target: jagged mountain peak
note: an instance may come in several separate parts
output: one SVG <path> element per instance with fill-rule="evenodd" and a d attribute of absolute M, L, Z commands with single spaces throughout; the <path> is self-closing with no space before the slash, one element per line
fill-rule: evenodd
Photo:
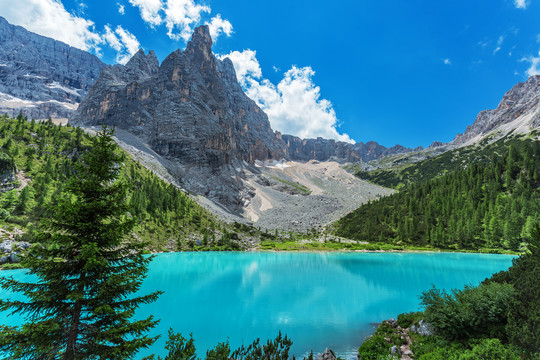
<path fill-rule="evenodd" d="M 196 49 L 201 50 L 211 50 L 212 44 L 212 39 L 210 34 L 210 30 L 208 25 L 202 25 L 194 29 L 191 39 L 188 43 L 186 49 L 187 50 L 191 51 Z"/>
<path fill-rule="evenodd" d="M 126 63 L 125 68 L 134 71 L 140 71 L 148 77 L 152 76 L 158 71 L 159 67 L 159 62 L 153 50 L 149 50 L 148 55 L 146 55 L 143 49 L 139 49 L 138 52 L 133 55 L 130 60 Z"/>
<path fill-rule="evenodd" d="M 527 133 L 534 129 L 540 127 L 540 75 L 532 75 L 524 82 L 520 82 L 507 91 L 496 109 L 481 111 L 473 124 L 468 126 L 463 134 L 458 134 L 450 144 L 456 146 L 462 146 L 474 143 L 491 134 L 496 138 L 503 136 L 513 131 L 517 133 Z"/>

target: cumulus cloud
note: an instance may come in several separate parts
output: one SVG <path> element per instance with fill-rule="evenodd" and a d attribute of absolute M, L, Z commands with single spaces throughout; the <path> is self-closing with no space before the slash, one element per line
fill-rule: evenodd
<path fill-rule="evenodd" d="M 193 0 L 129 0 L 130 4 L 138 8 L 142 19 L 152 27 L 164 24 L 168 30 L 167 34 L 171 39 L 176 40 L 182 39 L 188 41 L 195 27 L 202 23 L 202 18 L 204 14 L 210 14 L 211 10 L 210 6 L 198 4 Z M 205 23 L 209 25 L 212 37 L 215 41 L 222 33 L 227 36 L 231 36 L 233 28 L 231 23 L 227 19 L 222 19 L 220 13 Z"/>
<path fill-rule="evenodd" d="M 119 40 L 122 45 L 120 50 L 118 52 L 116 57 L 116 61 L 121 64 L 125 64 L 138 50 L 140 48 L 140 44 L 136 37 L 127 30 L 123 29 L 119 24 L 114 32 L 119 36 Z"/>
<path fill-rule="evenodd" d="M 210 34 L 213 39 L 217 39 L 222 33 L 229 37 L 232 35 L 233 29 L 232 24 L 227 20 L 222 19 L 220 13 L 218 15 L 212 18 L 211 21 L 206 23 L 209 27 Z"/>
<path fill-rule="evenodd" d="M 134 6 L 139 8 L 140 13 L 143 20 L 151 26 L 153 26 L 161 24 L 163 20 L 159 13 L 163 6 L 162 0 L 129 0 L 130 4 Z"/>
<path fill-rule="evenodd" d="M 18 0 L 17 6 L 13 6 L 12 0 L 0 0 L 0 13 L 11 23 L 22 26 L 29 30 L 38 34 L 56 39 L 83 50 L 94 52 L 97 56 L 101 56 L 101 47 L 108 46 L 117 52 L 116 61 L 123 64 L 137 51 L 140 45 L 136 37 L 127 30 L 118 25 L 114 31 L 107 24 L 102 31 L 97 31 L 93 22 L 84 18 L 69 13 L 60 2 L 52 0 Z"/>
<path fill-rule="evenodd" d="M 120 25 L 113 32 L 109 25 L 105 25 L 105 33 L 103 36 L 105 42 L 112 48 L 117 52 L 116 61 L 121 64 L 125 64 L 138 50 L 140 48 L 140 44 L 136 37 L 128 31 L 122 28 Z"/>
<path fill-rule="evenodd" d="M 443 58 L 443 63 L 446 65 L 450 65 L 452 64 L 450 59 L 449 58 L 445 58 L 444 60 Z"/>
<path fill-rule="evenodd" d="M 0 0 L 0 14 L 7 19 L 10 23 L 22 26 L 28 30 L 42 35 L 56 39 L 83 50 L 93 50 L 99 53 L 99 46 L 102 41 L 100 34 L 96 32 L 94 24 L 92 21 L 76 16 L 68 12 L 61 3 L 53 0 L 17 0 L 16 4 L 11 0 Z"/>
<path fill-rule="evenodd" d="M 177 40 L 181 38 L 185 41 L 188 41 L 192 34 L 194 25 L 200 24 L 202 13 L 210 13 L 211 9 L 207 6 L 197 4 L 192 0 L 169 0 L 166 2 L 165 15 L 165 23 L 168 30 L 168 36 L 172 39 Z"/>
<path fill-rule="evenodd" d="M 123 4 L 119 4 L 118 6 L 118 10 L 121 15 L 124 15 L 125 13 L 125 6 Z"/>
<path fill-rule="evenodd" d="M 241 52 L 235 50 L 228 55 L 220 56 L 221 60 L 227 56 L 233 62 L 238 80 L 250 98 L 254 100 L 267 114 L 273 129 L 283 133 L 290 134 L 304 138 L 313 138 L 320 137 L 334 139 L 339 141 L 354 142 L 347 134 L 340 134 L 336 128 L 339 123 L 331 102 L 325 99 L 321 99 L 320 88 L 314 84 L 313 79 L 315 73 L 311 67 L 293 67 L 285 73 L 283 79 L 276 85 L 264 78 L 258 61 L 256 57 L 256 52 L 251 50 L 245 50 Z"/>
<path fill-rule="evenodd" d="M 514 0 L 514 4 L 516 8 L 526 9 L 528 5 L 528 1 L 526 0 Z"/>
<path fill-rule="evenodd" d="M 248 49 L 241 52 L 237 51 L 233 51 L 227 55 L 217 56 L 222 60 L 225 58 L 229 58 L 233 63 L 238 80 L 243 87 L 247 87 L 250 79 L 260 79 L 262 76 L 262 71 L 260 67 L 259 63 L 256 57 L 256 52 Z"/>

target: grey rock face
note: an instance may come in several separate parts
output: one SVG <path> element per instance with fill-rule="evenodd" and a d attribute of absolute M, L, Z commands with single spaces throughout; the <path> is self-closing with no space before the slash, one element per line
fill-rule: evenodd
<path fill-rule="evenodd" d="M 286 146 L 287 154 L 291 160 L 302 161 L 316 160 L 321 161 L 354 162 L 365 162 L 380 158 L 388 155 L 413 151 L 414 150 L 399 145 L 389 148 L 387 148 L 372 141 L 365 143 L 362 142 L 353 144 L 320 138 L 314 139 L 303 139 L 290 135 L 283 135 L 276 133 L 282 139 Z"/>
<path fill-rule="evenodd" d="M 50 117 L 68 117 L 77 107 L 99 75 L 100 71 L 105 65 L 96 56 L 56 40 L 32 33 L 19 26 L 10 25 L 4 18 L 0 17 L 0 113 L 7 113 L 12 116 L 16 116 L 21 111 L 30 118 L 42 119 Z"/>
<path fill-rule="evenodd" d="M 316 356 L 316 360 L 335 360 L 337 359 L 334 352 L 331 349 L 327 348 L 326 348 L 324 352 Z"/>
<path fill-rule="evenodd" d="M 220 61 L 211 52 L 212 42 L 207 25 L 196 29 L 185 51 L 178 50 L 170 54 L 159 67 L 153 51 L 146 55 L 141 50 L 124 66 L 118 65 L 104 68 L 99 78 L 71 120 L 74 123 L 89 126 L 104 124 L 127 130 L 145 141 L 160 155 L 178 162 L 178 171 L 188 190 L 205 195 L 228 205 L 232 202 L 239 206 L 243 204 L 242 198 L 248 195 L 237 176 L 242 176 L 236 169 L 241 168 L 244 162 L 253 164 L 255 160 L 280 159 L 286 156 L 284 145 L 273 133 L 266 115 L 243 91 L 238 83 L 232 62 L 228 59 Z"/>
<path fill-rule="evenodd" d="M 430 336 L 434 335 L 434 331 L 432 326 L 428 323 L 423 320 L 420 320 L 418 326 L 414 325 L 411 326 L 411 331 L 423 336 Z"/>
<path fill-rule="evenodd" d="M 491 131 L 506 124 L 510 123 L 524 115 L 530 114 L 530 119 L 523 119 L 527 122 L 529 127 L 534 129 L 540 127 L 540 76 L 532 76 L 524 83 L 519 83 L 506 93 L 496 109 L 494 110 L 486 110 L 479 113 L 474 123 L 468 126 L 463 134 L 458 134 L 450 144 L 459 146 L 464 144 L 471 140 L 485 136 Z"/>
<path fill-rule="evenodd" d="M 212 42 L 207 25 L 196 29 L 185 51 L 178 50 L 169 55 L 159 67 L 153 51 L 146 55 L 142 52 L 137 53 L 124 67 L 117 65 L 105 68 L 96 83 L 72 120 L 87 125 L 106 124 L 128 130 L 149 142 L 154 150 L 161 154 L 180 159 L 185 163 L 198 166 L 207 166 L 216 170 L 225 165 L 233 165 L 240 161 L 253 163 L 255 159 L 262 160 L 285 157 L 284 149 L 272 131 L 266 115 L 246 96 L 237 82 L 232 63 L 227 59 L 221 61 L 215 58 L 211 51 Z"/>

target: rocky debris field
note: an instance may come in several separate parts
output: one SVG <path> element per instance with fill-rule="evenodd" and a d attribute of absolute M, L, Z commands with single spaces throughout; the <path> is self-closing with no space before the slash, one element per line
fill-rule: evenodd
<path fill-rule="evenodd" d="M 200 204 L 227 222 L 251 223 L 255 226 L 267 230 L 279 229 L 303 232 L 312 229 L 321 229 L 370 200 L 391 194 L 394 190 L 371 184 L 356 177 L 347 171 L 338 162 L 321 162 L 317 161 L 303 162 L 269 161 L 263 162 L 257 161 L 255 166 L 246 163 L 240 168 L 232 169 L 238 193 L 233 194 L 231 188 L 231 197 L 241 197 L 243 201 L 242 212 L 234 211 L 212 198 L 194 190 L 193 184 L 197 182 L 201 184 L 214 182 L 214 187 L 220 186 L 218 178 L 197 169 L 163 157 L 158 154 L 137 137 L 124 130 L 116 130 L 116 135 L 119 145 L 144 166 L 153 171 L 164 180 L 180 187 L 184 187 L 196 194 L 193 198 Z"/>
<path fill-rule="evenodd" d="M 253 221 L 256 226 L 266 229 L 283 229 L 297 231 L 304 231 L 312 229 L 319 229 L 339 219 L 344 215 L 370 200 L 393 193 L 392 190 L 375 185 L 359 179 L 348 172 L 339 164 L 335 162 L 325 162 L 311 161 L 306 163 L 296 162 L 288 162 L 275 166 L 259 166 L 261 174 L 249 174 L 247 184 L 254 188 L 255 195 L 245 208 L 245 217 Z M 310 190 L 302 193 L 295 193 L 285 189 L 276 188 L 273 184 L 274 179 L 279 179 L 298 188 Z"/>

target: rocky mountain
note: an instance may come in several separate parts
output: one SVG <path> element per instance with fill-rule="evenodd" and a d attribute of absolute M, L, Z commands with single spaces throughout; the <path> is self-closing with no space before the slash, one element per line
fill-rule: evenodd
<path fill-rule="evenodd" d="M 399 145 L 389 148 L 387 148 L 373 141 L 352 144 L 319 137 L 316 139 L 303 139 L 290 135 L 280 135 L 278 132 L 278 136 L 282 139 L 285 144 L 288 157 L 292 160 L 299 161 L 308 161 L 312 160 L 323 161 L 352 162 L 365 162 L 381 158 L 385 156 L 395 154 L 421 150 L 422 147 L 411 149 Z"/>
<path fill-rule="evenodd" d="M 540 127 L 540 76 L 530 76 L 527 81 L 523 83 L 519 83 L 506 93 L 496 109 L 481 111 L 473 124 L 468 126 L 463 134 L 458 134 L 450 144 L 459 147 L 471 144 L 480 140 L 489 135 L 493 138 L 499 138 L 510 133 L 528 133 Z"/>
<path fill-rule="evenodd" d="M 30 118 L 42 119 L 50 116 L 64 118 L 72 114 L 98 77 L 101 70 L 105 65 L 96 56 L 56 40 L 32 33 L 19 26 L 10 25 L 4 18 L 0 17 L 0 113 L 7 113 L 16 116 L 21 111 Z"/>
<path fill-rule="evenodd" d="M 183 180 L 185 187 L 194 192 L 208 196 L 224 204 L 242 206 L 245 196 L 249 197 L 238 177 L 244 164 L 252 164 L 257 160 L 281 159 L 286 157 L 286 150 L 271 128 L 267 116 L 252 100 L 247 97 L 238 83 L 232 62 L 228 59 L 221 61 L 211 53 L 212 40 L 207 25 L 196 29 L 185 50 L 178 50 L 172 53 L 159 65 L 155 55 L 151 50 L 147 55 L 141 50 L 124 66 L 118 65 L 106 67 L 72 119 L 74 123 L 89 126 L 104 124 L 126 130 L 140 138 L 161 156 L 168 158 L 175 163 L 174 169 Z"/>

